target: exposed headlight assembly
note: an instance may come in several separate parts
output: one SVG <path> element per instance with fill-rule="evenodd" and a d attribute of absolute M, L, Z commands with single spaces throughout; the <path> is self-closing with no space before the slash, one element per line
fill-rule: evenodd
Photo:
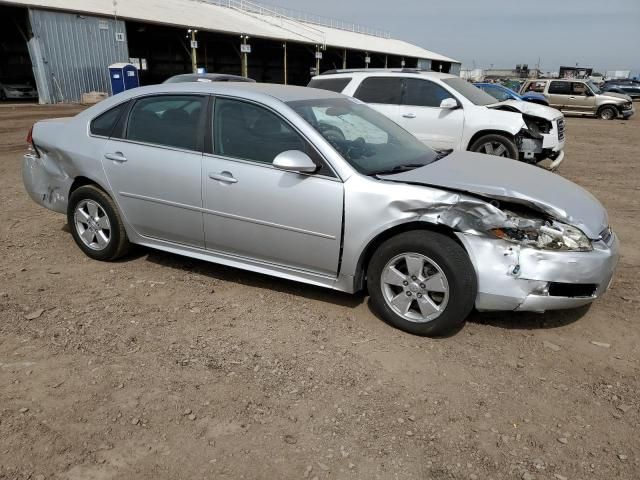
<path fill-rule="evenodd" d="M 549 134 L 552 128 L 552 123 L 545 119 L 538 117 L 523 114 L 522 116 L 525 123 L 530 134 L 535 138 L 539 138 L 543 134 Z"/>
<path fill-rule="evenodd" d="M 592 251 L 591 241 L 582 231 L 575 227 L 553 220 L 536 220 L 514 216 L 509 212 L 505 212 L 509 217 L 511 225 L 500 228 L 495 228 L 490 231 L 495 236 L 504 240 L 530 247 L 544 250 L 567 251 Z"/>

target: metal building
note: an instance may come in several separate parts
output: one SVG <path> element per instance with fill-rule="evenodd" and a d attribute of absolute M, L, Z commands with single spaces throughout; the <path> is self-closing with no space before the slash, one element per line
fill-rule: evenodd
<path fill-rule="evenodd" d="M 386 32 L 336 20 L 259 4 L 245 0 L 0 0 L 0 28 L 0 45 L 10 45 L 11 54 L 1 56 L 0 78 L 25 76 L 25 57 L 29 60 L 41 103 L 77 102 L 85 92 L 98 91 L 110 93 L 107 66 L 117 62 L 131 62 L 139 66 L 141 84 L 159 83 L 171 75 L 189 72 L 195 67 L 212 72 L 245 74 L 259 81 L 305 85 L 313 74 L 331 68 L 392 67 L 415 67 L 459 74 L 460 65 L 458 61 L 393 38 Z M 12 66 L 20 63 L 19 70 Z"/>

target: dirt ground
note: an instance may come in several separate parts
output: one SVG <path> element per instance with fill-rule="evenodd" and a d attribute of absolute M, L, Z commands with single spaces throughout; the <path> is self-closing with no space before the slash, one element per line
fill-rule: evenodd
<path fill-rule="evenodd" d="M 394 330 L 371 314 L 364 295 L 351 296 L 140 248 L 121 263 L 102 263 L 88 260 L 74 244 L 63 216 L 43 209 L 29 199 L 22 186 L 20 165 L 27 128 L 37 119 L 74 114 L 79 108 L 25 106 L 0 108 L 0 479 L 472 479 L 640 479 L 640 278 L 640 117 L 624 121 L 569 118 L 567 158 L 559 173 L 592 191 L 609 210 L 612 225 L 622 241 L 622 256 L 612 289 L 590 308 L 545 314 L 472 314 L 466 327 L 454 337 L 436 340 L 416 337 Z"/>

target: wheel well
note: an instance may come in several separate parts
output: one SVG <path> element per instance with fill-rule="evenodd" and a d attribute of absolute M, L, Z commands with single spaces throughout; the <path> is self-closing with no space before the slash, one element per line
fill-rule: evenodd
<path fill-rule="evenodd" d="M 618 110 L 617 105 L 613 104 L 604 104 L 599 107 L 598 108 L 597 112 L 598 114 L 605 108 L 610 108 L 617 112 Z"/>
<path fill-rule="evenodd" d="M 399 234 L 419 230 L 438 232 L 447 236 L 455 241 L 464 248 L 464 246 L 450 228 L 442 225 L 438 225 L 422 222 L 407 222 L 393 227 L 381 233 L 369 242 L 361 254 L 357 264 L 355 276 L 355 284 L 354 286 L 356 291 L 360 290 L 366 287 L 366 282 L 365 282 L 368 266 L 372 256 L 380 245 L 387 240 Z"/>
<path fill-rule="evenodd" d="M 94 185 L 102 190 L 104 190 L 98 183 L 86 177 L 81 176 L 77 176 L 74 180 L 70 188 L 69 193 L 69 198 L 73 192 L 80 187 L 87 185 Z"/>
<path fill-rule="evenodd" d="M 498 130 L 483 130 L 474 134 L 468 143 L 466 149 L 468 150 L 474 142 L 483 136 L 488 135 L 499 135 L 505 137 L 514 142 L 515 142 L 515 138 L 509 132 Z"/>

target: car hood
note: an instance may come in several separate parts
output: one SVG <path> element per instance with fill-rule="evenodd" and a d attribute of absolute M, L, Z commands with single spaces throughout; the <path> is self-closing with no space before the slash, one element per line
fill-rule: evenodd
<path fill-rule="evenodd" d="M 591 239 L 597 239 L 608 224 L 607 212 L 597 199 L 586 190 L 556 174 L 528 164 L 500 157 L 461 151 L 452 153 L 440 160 L 420 168 L 397 174 L 379 176 L 384 180 L 444 188 L 478 195 L 501 201 L 525 205 L 545 213 L 556 219 L 578 227 Z"/>
<path fill-rule="evenodd" d="M 628 101 L 632 101 L 632 98 L 628 95 L 615 92 L 606 91 L 599 94 L 601 96 L 611 97 L 618 100 L 618 99 Z"/>
<path fill-rule="evenodd" d="M 550 121 L 562 116 L 561 112 L 553 108 L 542 105 L 524 101 L 514 100 L 508 100 L 489 106 L 489 108 L 498 109 L 506 106 L 514 109 L 523 114 L 540 117 Z"/>

